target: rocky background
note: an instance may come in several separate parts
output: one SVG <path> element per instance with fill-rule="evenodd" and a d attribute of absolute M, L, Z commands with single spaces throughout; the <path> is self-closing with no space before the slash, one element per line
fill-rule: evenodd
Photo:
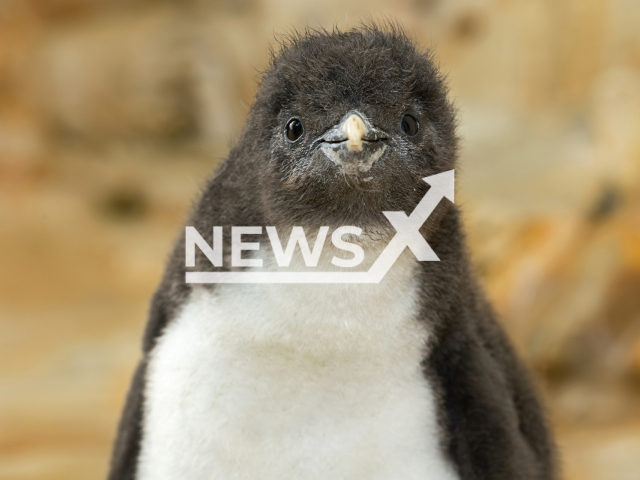
<path fill-rule="evenodd" d="M 159 278 L 167 252 L 200 185 L 238 135 L 255 91 L 257 75 L 267 62 L 269 46 L 294 27 L 355 27 L 361 19 L 395 17 L 426 47 L 436 50 L 459 108 L 464 141 L 458 185 L 478 274 L 518 349 L 536 373 L 556 428 L 567 480 L 637 479 L 640 471 L 640 2 L 636 0 L 401 0 L 309 1 L 273 0 L 0 0 L 0 479 L 103 479 L 116 424 L 139 348 L 149 298 Z"/>

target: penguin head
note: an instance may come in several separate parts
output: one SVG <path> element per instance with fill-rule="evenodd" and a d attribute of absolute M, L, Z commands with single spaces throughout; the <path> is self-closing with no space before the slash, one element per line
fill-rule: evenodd
<path fill-rule="evenodd" d="M 456 155 L 455 112 L 447 96 L 445 83 L 430 53 L 419 49 L 398 26 L 367 25 L 347 32 L 310 31 L 288 37 L 273 55 L 270 66 L 263 76 L 245 133 L 255 152 L 263 152 L 256 161 L 263 202 L 273 223 L 296 225 L 352 225 L 372 229 L 388 225 L 382 211 L 411 211 L 429 188 L 421 178 L 454 168 Z"/>

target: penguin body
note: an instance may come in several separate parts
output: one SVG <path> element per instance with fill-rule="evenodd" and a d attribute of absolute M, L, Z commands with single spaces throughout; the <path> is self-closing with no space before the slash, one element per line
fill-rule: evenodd
<path fill-rule="evenodd" d="M 173 322 L 167 327 L 151 354 L 147 375 L 145 411 L 138 476 L 141 480 L 164 478 L 215 479 L 352 478 L 391 480 L 398 478 L 452 480 L 456 478 L 452 466 L 441 450 L 435 393 L 421 369 L 429 334 L 424 325 L 415 321 L 418 309 L 418 293 L 413 262 L 401 259 L 383 282 L 376 285 L 325 285 L 319 293 L 317 285 L 220 285 L 213 292 L 205 288 L 195 288 Z"/>
<path fill-rule="evenodd" d="M 440 258 L 440 262 L 419 262 L 407 248 L 379 284 L 240 284 L 194 285 L 185 283 L 185 271 L 227 271 L 232 267 L 228 236 L 232 226 L 276 226 L 281 233 L 299 225 L 310 231 L 352 225 L 362 232 L 355 241 L 365 251 L 365 271 L 395 234 L 383 211 L 403 211 L 409 214 L 429 189 L 421 178 L 455 168 L 456 152 L 455 117 L 442 79 L 429 55 L 417 49 L 399 28 L 369 26 L 347 32 L 310 32 L 293 38 L 275 55 L 262 82 L 241 140 L 205 189 L 188 222 L 212 245 L 212 226 L 224 226 L 224 265 L 216 266 L 199 250 L 193 270 L 185 267 L 185 235 L 180 236 L 152 304 L 143 347 L 144 354 L 128 396 L 112 458 L 110 479 L 361 479 L 502 480 L 555 479 L 553 443 L 528 373 L 515 355 L 472 276 L 457 208 L 443 200 L 419 231 Z M 327 246 L 316 270 L 337 270 L 330 257 L 344 255 Z M 278 270 L 273 250 L 266 248 L 259 252 L 264 264 L 254 270 Z M 309 271 L 297 253 L 289 270 Z"/>

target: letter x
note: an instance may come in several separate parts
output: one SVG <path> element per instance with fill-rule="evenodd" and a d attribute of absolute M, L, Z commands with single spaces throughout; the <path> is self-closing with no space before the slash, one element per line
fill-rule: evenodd
<path fill-rule="evenodd" d="M 409 247 L 418 261 L 437 261 L 438 257 L 426 241 L 422 236 L 419 231 L 422 225 L 419 213 L 415 211 L 408 217 L 403 211 L 385 211 L 384 214 L 397 231 L 396 237 L 403 246 Z"/>

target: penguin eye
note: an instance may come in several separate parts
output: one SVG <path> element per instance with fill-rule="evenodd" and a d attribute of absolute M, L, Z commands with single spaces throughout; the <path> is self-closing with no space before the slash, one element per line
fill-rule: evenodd
<path fill-rule="evenodd" d="M 304 132 L 304 128 L 301 121 L 296 118 L 292 118 L 287 124 L 285 130 L 285 135 L 289 141 L 294 142 L 300 138 Z"/>
<path fill-rule="evenodd" d="M 416 119 L 411 115 L 407 114 L 402 118 L 401 125 L 401 130 L 409 136 L 415 136 L 419 129 L 419 125 Z"/>

